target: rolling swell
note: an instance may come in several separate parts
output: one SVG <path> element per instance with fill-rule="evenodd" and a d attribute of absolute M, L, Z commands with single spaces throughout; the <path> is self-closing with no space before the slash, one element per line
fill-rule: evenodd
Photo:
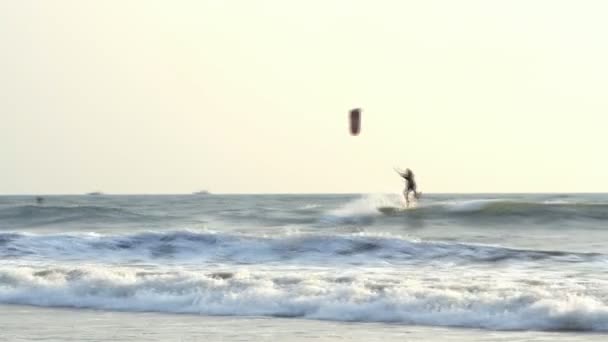
<path fill-rule="evenodd" d="M 399 201 L 392 199 L 388 202 L 378 202 L 364 197 L 330 208 L 313 205 L 282 206 L 275 203 L 271 205 L 235 206 L 231 208 L 227 206 L 215 207 L 207 205 L 193 206 L 184 211 L 176 210 L 172 211 L 162 206 L 152 208 L 140 205 L 142 201 L 136 201 L 132 204 L 122 206 L 80 205 L 49 206 L 23 205 L 0 207 L 0 229 L 15 228 L 31 228 L 51 226 L 102 227 L 109 225 L 119 225 L 123 227 L 131 227 L 157 223 L 161 227 L 171 227 L 175 223 L 200 222 L 201 217 L 210 218 L 229 223 L 233 226 L 244 226 L 281 227 L 290 225 L 320 228 L 328 226 L 357 225 L 364 226 L 382 224 L 384 219 L 392 218 L 379 212 L 378 208 L 382 206 L 400 206 Z M 407 219 L 435 221 L 460 220 L 469 224 L 489 225 L 503 222 L 545 223 L 583 221 L 603 222 L 608 219 L 608 203 L 547 202 L 535 201 L 478 199 L 480 200 L 455 200 L 449 201 L 435 200 L 421 201 L 418 207 L 392 216 Z"/>
<path fill-rule="evenodd" d="M 155 215 L 142 214 L 120 208 L 101 206 L 45 206 L 23 205 L 21 206 L 6 207 L 0 209 L 0 228 L 5 228 L 9 227 L 14 228 L 46 226 L 51 225 L 66 225 L 70 224 L 85 225 L 97 225 L 123 223 L 139 223 L 157 219 Z"/>
<path fill-rule="evenodd" d="M 419 206 L 406 211 L 397 213 L 389 216 L 399 216 L 420 219 L 438 220 L 445 219 L 455 219 L 464 220 L 468 223 L 476 223 L 489 224 L 493 222 L 500 223 L 506 220 L 510 222 L 516 220 L 528 222 L 547 223 L 570 220 L 576 221 L 585 220 L 601 221 L 608 220 L 608 204 L 600 203 L 553 203 L 495 200 L 472 200 L 468 201 L 441 202 L 427 204 L 423 203 Z"/>
<path fill-rule="evenodd" d="M 520 217 L 543 221 L 561 220 L 568 219 L 584 219 L 603 220 L 608 219 L 608 204 L 598 203 L 552 203 L 513 201 L 487 201 L 477 208 L 472 207 L 469 211 L 466 207 L 451 206 L 446 207 L 448 211 L 455 214 L 476 216 L 485 218 L 500 217 Z"/>
<path fill-rule="evenodd" d="M 80 234 L 38 234 L 6 233 L 0 234 L 0 256 L 7 258 L 34 256 L 62 260 L 130 261 L 139 260 L 163 263 L 169 260 L 178 260 L 185 263 L 216 262 L 242 264 L 288 263 L 310 265 L 320 265 L 329 263 L 350 264 L 423 264 L 440 262 L 461 263 L 491 263 L 515 261 L 572 263 L 606 260 L 606 255 L 595 253 L 574 253 L 570 252 L 516 249 L 503 247 L 450 242 L 409 240 L 401 237 L 377 236 L 366 234 L 337 235 L 299 234 L 276 237 L 266 237 L 208 232 L 178 231 L 151 232 L 123 235 Z"/>

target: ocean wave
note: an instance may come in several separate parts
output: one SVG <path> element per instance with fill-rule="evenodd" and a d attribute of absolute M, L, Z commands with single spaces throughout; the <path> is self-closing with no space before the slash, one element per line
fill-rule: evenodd
<path fill-rule="evenodd" d="M 397 216 L 405 220 L 409 219 L 424 220 L 462 220 L 469 224 L 487 224 L 507 222 L 511 223 L 519 221 L 523 222 L 548 223 L 564 221 L 599 221 L 608 220 L 608 203 L 574 202 L 562 200 L 558 201 L 530 201 L 502 199 L 438 200 L 427 200 L 423 198 L 410 209 L 402 211 L 391 211 L 387 214 L 380 213 L 380 208 L 385 207 L 401 208 L 403 205 L 398 196 L 377 196 L 364 196 L 327 211 L 319 219 L 319 223 L 336 225 L 343 224 L 369 224 L 380 222 L 384 219 Z"/>
<path fill-rule="evenodd" d="M 479 217 L 489 218 L 494 217 L 525 217 L 540 220 L 552 220 L 579 219 L 583 218 L 590 219 L 603 220 L 608 219 L 608 204 L 602 203 L 586 203 L 547 201 L 540 202 L 497 200 L 474 200 L 442 205 L 442 207 L 449 213 L 464 215 L 473 215 Z"/>
<path fill-rule="evenodd" d="M 403 220 L 411 219 L 437 222 L 462 221 L 469 225 L 486 225 L 521 222 L 526 223 L 585 222 L 593 224 L 608 220 L 608 203 L 580 202 L 570 202 L 564 199 L 531 201 L 499 199 L 444 200 L 430 197 L 421 199 L 415 208 L 390 216 L 380 213 L 379 208 L 384 206 L 402 207 L 399 196 L 373 195 L 366 195 L 343 202 L 311 203 L 294 202 L 293 206 L 273 201 L 261 205 L 196 204 L 173 207 L 171 203 L 148 207 L 138 202 L 122 206 L 116 203 L 111 206 L 97 205 L 67 205 L 63 206 L 37 205 L 17 205 L 0 207 L 0 229 L 51 227 L 95 228 L 118 227 L 148 227 L 152 225 L 165 228 L 178 228 L 193 224 L 212 221 L 225 225 L 237 227 L 283 227 L 292 225 L 319 228 L 341 226 L 361 226 L 393 224 L 396 216 Z"/>
<path fill-rule="evenodd" d="M 88 308 L 112 310 L 218 315 L 288 317 L 338 321 L 383 322 L 435 326 L 446 326 L 508 330 L 553 330 L 608 331 L 608 307 L 604 299 L 608 296 L 605 285 L 598 281 L 552 280 L 528 274 L 457 274 L 453 272 L 440 273 L 429 269 L 396 271 L 392 273 L 378 273 L 362 271 L 308 270 L 291 270 L 213 269 L 198 271 L 123 268 L 106 266 L 50 267 L 0 266 L 0 303 L 60 307 Z"/>
<path fill-rule="evenodd" d="M 163 262 L 169 260 L 179 260 L 183 262 L 227 262 L 239 264 L 280 263 L 313 264 L 339 263 L 348 264 L 370 264 L 379 263 L 402 264 L 442 262 L 459 263 L 493 263 L 513 261 L 525 261 L 534 262 L 545 261 L 573 263 L 606 260 L 606 255 L 595 253 L 576 253 L 561 251 L 526 250 L 495 246 L 435 241 L 419 241 L 391 235 L 359 233 L 355 234 L 312 234 L 302 233 L 278 236 L 259 236 L 182 230 L 178 231 L 110 235 L 96 234 L 46 234 L 0 233 L 0 258 L 48 258 L 62 260 L 95 260 L 108 261 L 143 260 Z"/>
<path fill-rule="evenodd" d="M 0 209 L 0 228 L 7 227 L 33 227 L 55 225 L 60 225 L 77 224 L 82 225 L 93 224 L 97 225 L 102 224 L 125 223 L 141 223 L 159 218 L 157 216 L 146 214 L 142 214 L 120 208 L 101 206 L 87 206 L 83 205 L 73 206 L 50 206 L 22 205 L 18 206 L 5 207 Z M 162 217 L 166 219 L 167 215 Z"/>

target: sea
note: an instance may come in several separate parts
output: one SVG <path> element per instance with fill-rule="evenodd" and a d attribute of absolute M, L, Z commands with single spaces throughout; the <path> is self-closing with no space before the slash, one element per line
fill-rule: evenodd
<path fill-rule="evenodd" d="M 608 194 L 426 194 L 410 209 L 384 215 L 378 208 L 404 205 L 398 194 L 100 195 L 57 196 L 0 196 L 0 341 L 335 341 L 608 341 Z"/>

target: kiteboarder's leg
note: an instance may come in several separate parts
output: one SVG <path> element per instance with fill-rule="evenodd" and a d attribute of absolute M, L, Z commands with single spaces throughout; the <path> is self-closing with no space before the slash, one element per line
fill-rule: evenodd
<path fill-rule="evenodd" d="M 403 193 L 406 205 L 406 208 L 409 208 L 409 190 L 410 189 L 406 188 Z"/>
<path fill-rule="evenodd" d="M 409 190 L 412 191 L 413 195 L 413 197 L 417 200 L 419 197 L 419 193 L 417 192 L 417 188 L 415 183 L 413 183 L 412 185 L 411 183 Z"/>

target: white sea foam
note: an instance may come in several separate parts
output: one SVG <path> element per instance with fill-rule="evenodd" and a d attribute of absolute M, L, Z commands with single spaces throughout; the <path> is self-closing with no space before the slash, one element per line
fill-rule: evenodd
<path fill-rule="evenodd" d="M 213 315 L 258 315 L 346 321 L 393 322 L 408 324 L 467 327 L 492 329 L 575 330 L 608 331 L 608 307 L 603 299 L 608 295 L 606 283 L 598 280 L 582 282 L 546 277 L 537 277 L 532 274 L 512 272 L 508 276 L 498 271 L 487 273 L 446 270 L 442 272 L 428 268 L 375 272 L 372 268 L 343 271 L 318 269 L 297 269 L 267 270 L 252 268 L 240 268 L 191 271 L 137 269 L 105 266 L 57 267 L 44 268 L 0 266 L 0 303 L 78 307 L 132 311 L 151 311 Z"/>
<path fill-rule="evenodd" d="M 477 199 L 473 200 L 465 200 L 453 201 L 442 203 L 449 212 L 474 212 L 478 211 L 482 209 L 490 204 L 500 202 L 499 200 L 491 199 Z"/>
<path fill-rule="evenodd" d="M 373 217 L 381 215 L 377 207 L 389 206 L 398 207 L 402 206 L 402 205 L 397 195 L 375 194 L 371 195 L 364 195 L 356 199 L 350 201 L 336 208 L 327 211 L 325 215 L 322 216 L 321 221 L 328 223 L 368 223 Z"/>

